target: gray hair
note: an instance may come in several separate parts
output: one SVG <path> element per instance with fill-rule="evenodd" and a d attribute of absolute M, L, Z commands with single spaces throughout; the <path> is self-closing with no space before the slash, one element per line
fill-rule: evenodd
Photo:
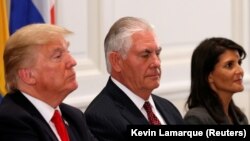
<path fill-rule="evenodd" d="M 114 51 L 118 52 L 124 57 L 122 58 L 126 58 L 127 52 L 132 45 L 132 42 L 131 37 L 135 32 L 142 31 L 149 31 L 153 32 L 153 28 L 152 27 L 148 22 L 143 19 L 134 17 L 125 17 L 121 18 L 114 23 L 107 34 L 104 43 L 105 55 L 107 70 L 110 75 L 111 71 L 111 65 L 108 58 L 109 54 Z"/>

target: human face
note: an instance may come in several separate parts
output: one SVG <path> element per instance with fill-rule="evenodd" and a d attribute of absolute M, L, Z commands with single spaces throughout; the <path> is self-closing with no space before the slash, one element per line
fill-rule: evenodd
<path fill-rule="evenodd" d="M 210 73 L 209 77 L 209 81 L 211 86 L 218 94 L 225 93 L 233 95 L 234 93 L 238 92 L 243 91 L 244 88 L 242 79 L 243 79 L 244 72 L 241 66 L 241 60 L 238 52 L 234 50 L 227 50 L 222 54 L 220 55 L 218 63 L 215 66 L 214 70 Z"/>
<path fill-rule="evenodd" d="M 76 81 L 76 77 L 74 69 L 75 64 L 76 66 L 76 61 L 73 59 L 68 50 L 69 43 L 64 40 L 64 38 L 61 38 L 56 42 L 48 45 L 40 46 L 39 49 L 37 56 L 37 60 L 35 65 L 33 69 L 34 70 L 34 74 L 36 81 L 36 87 L 39 92 L 46 92 L 48 96 L 50 94 L 51 94 L 55 96 L 57 95 L 65 96 L 67 95 L 78 87 L 78 85 Z"/>
<path fill-rule="evenodd" d="M 156 42 L 155 38 L 153 33 L 149 32 L 141 31 L 137 32 L 132 35 L 132 46 L 128 51 L 126 58 L 122 61 L 123 66 L 122 64 L 121 74 L 123 78 L 124 82 L 123 83 L 131 90 L 135 93 L 140 95 L 149 94 L 156 88 L 159 86 L 161 73 L 160 60 L 159 55 L 161 51 L 161 49 Z"/>

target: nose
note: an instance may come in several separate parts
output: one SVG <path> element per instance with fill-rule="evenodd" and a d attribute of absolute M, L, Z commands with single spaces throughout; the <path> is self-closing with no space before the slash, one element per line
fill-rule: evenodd
<path fill-rule="evenodd" d="M 161 63 L 161 61 L 159 57 L 159 55 L 155 54 L 154 54 L 152 58 L 151 68 L 152 67 L 160 67 Z"/>
<path fill-rule="evenodd" d="M 68 54 L 67 67 L 70 68 L 71 68 L 77 65 L 77 63 L 75 59 L 69 54 Z"/>
<path fill-rule="evenodd" d="M 237 75 L 238 74 L 242 74 L 243 76 L 244 72 L 244 71 L 241 65 L 238 65 L 237 69 L 236 70 Z"/>

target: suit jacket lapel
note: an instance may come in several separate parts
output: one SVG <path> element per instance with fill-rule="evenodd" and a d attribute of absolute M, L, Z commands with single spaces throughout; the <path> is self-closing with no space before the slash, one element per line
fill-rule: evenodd
<path fill-rule="evenodd" d="M 76 134 L 74 133 L 78 131 L 74 128 L 76 127 L 73 127 L 70 119 L 67 118 L 72 115 L 72 113 L 68 113 L 71 111 L 68 112 L 68 111 L 65 110 L 66 105 L 64 104 L 62 104 L 60 105 L 59 106 L 62 113 L 63 118 L 66 123 L 65 125 L 67 129 L 70 140 L 71 141 L 76 141 L 81 139 L 77 138 L 79 137 L 75 135 Z M 81 124 L 83 124 L 82 122 Z"/>
<path fill-rule="evenodd" d="M 45 133 L 46 131 L 45 135 L 47 133 L 52 139 L 53 140 L 57 141 L 57 139 L 54 133 L 46 121 L 40 113 L 30 101 L 18 90 L 16 90 L 15 93 L 10 94 L 11 100 L 12 98 L 14 102 L 18 105 L 24 109 L 29 113 L 30 113 L 31 117 L 32 115 L 36 121 L 40 126 Z"/>
<path fill-rule="evenodd" d="M 119 108 L 121 113 L 123 116 L 129 123 L 134 124 L 149 124 L 147 120 L 141 112 L 132 101 L 119 87 L 114 84 L 110 78 L 109 79 L 109 80 L 106 87 L 108 88 L 109 94 L 114 100 Z"/>
<path fill-rule="evenodd" d="M 47 123 L 43 122 L 41 119 L 37 118 L 36 119 L 37 123 L 41 125 L 42 126 L 40 126 L 45 133 L 43 134 L 47 134 L 53 141 L 58 141 L 58 140 L 54 133 Z"/>
<path fill-rule="evenodd" d="M 153 94 L 152 97 L 156 106 L 157 109 L 160 113 L 163 118 L 167 124 L 174 123 L 175 120 L 171 113 L 169 111 L 169 107 L 168 107 L 165 105 L 164 105 L 159 101 L 158 100 Z"/>

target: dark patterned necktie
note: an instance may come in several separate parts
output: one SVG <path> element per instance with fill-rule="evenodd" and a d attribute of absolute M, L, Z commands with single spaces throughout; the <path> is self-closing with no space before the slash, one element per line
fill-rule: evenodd
<path fill-rule="evenodd" d="M 51 120 L 54 124 L 61 139 L 61 141 L 69 141 L 69 138 L 68 133 L 63 120 L 58 110 L 55 110 L 55 112 Z"/>
<path fill-rule="evenodd" d="M 151 125 L 161 125 L 160 121 L 159 120 L 154 113 L 153 114 L 152 108 L 149 102 L 147 101 L 146 101 L 143 106 L 147 113 L 148 118 Z"/>

